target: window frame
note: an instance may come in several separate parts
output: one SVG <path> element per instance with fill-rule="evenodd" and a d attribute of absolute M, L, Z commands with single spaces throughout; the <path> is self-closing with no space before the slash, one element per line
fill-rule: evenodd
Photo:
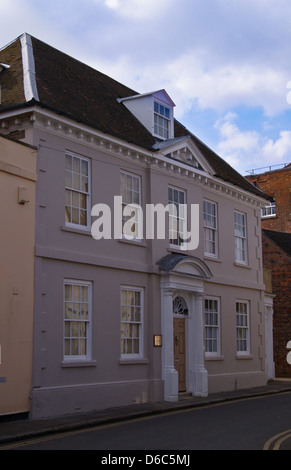
<path fill-rule="evenodd" d="M 168 193 L 169 215 L 169 238 L 170 248 L 180 249 L 182 250 L 185 243 L 186 236 L 187 230 L 187 194 L 186 190 L 182 189 L 169 185 L 168 188 Z M 171 205 L 174 204 L 176 205 L 175 200 L 170 200 L 170 196 L 169 194 L 170 190 L 178 192 L 178 200 L 177 217 L 171 213 Z M 180 194 L 183 194 L 184 200 L 183 204 L 184 206 L 183 210 L 185 211 L 184 216 L 181 217 L 179 212 L 180 210 L 179 206 L 180 204 Z M 180 221 L 182 221 L 182 226 L 183 240 L 179 237 L 180 231 L 179 232 Z M 173 219 L 177 221 L 177 231 L 172 228 L 172 223 Z M 177 239 L 171 238 L 171 232 L 177 232 Z M 177 241 L 177 243 L 173 243 L 173 241 Z"/>
<path fill-rule="evenodd" d="M 143 222 L 142 199 L 142 177 L 139 175 L 126 170 L 120 169 L 120 193 L 122 197 L 122 238 L 127 240 L 142 241 L 143 237 Z M 123 215 L 124 207 L 126 206 L 131 206 L 137 215 L 137 224 L 138 226 L 136 235 L 130 235 L 124 233 L 124 224 L 126 221 Z M 122 185 L 122 176 L 129 177 L 138 180 L 138 202 L 128 202 L 123 200 L 123 187 L 127 193 L 129 191 L 133 191 L 133 187 L 130 188 Z"/>
<path fill-rule="evenodd" d="M 76 228 L 80 230 L 89 230 L 91 225 L 91 160 L 78 154 L 66 150 L 65 155 L 65 227 Z M 79 189 L 73 187 L 73 178 L 74 174 L 79 175 L 79 178 L 86 177 L 88 186 L 87 191 Z M 79 173 L 73 171 L 73 158 L 80 160 L 80 169 L 82 165 L 82 161 L 86 162 L 88 170 L 88 175 L 82 174 L 81 169 Z M 66 211 L 67 207 L 71 207 L 71 212 L 75 207 L 79 212 L 79 223 L 72 222 L 66 220 L 67 216 Z M 73 202 L 73 193 L 85 196 L 86 203 L 85 204 L 85 208 L 86 209 L 82 208 L 79 200 L 79 205 L 74 207 Z M 86 212 L 87 223 L 85 224 L 80 223 L 80 213 L 82 209 L 84 209 Z M 67 168 L 67 157 L 72 157 L 72 168 L 71 170 Z M 67 175 L 70 171 L 71 175 L 72 185 L 70 186 L 67 185 Z M 70 205 L 67 201 L 67 191 L 71 191 L 71 200 Z M 71 213 L 71 221 L 73 219 Z"/>
<path fill-rule="evenodd" d="M 64 279 L 63 284 L 63 359 L 65 363 L 80 362 L 88 361 L 92 359 L 92 294 L 93 284 L 91 281 L 87 281 L 72 279 Z M 66 319 L 66 303 L 71 304 L 76 303 L 81 305 L 87 303 L 88 307 L 88 319 L 84 321 L 84 319 L 79 319 L 81 320 L 70 318 Z M 80 297 L 79 301 L 74 300 L 72 293 L 71 301 L 66 300 L 66 286 L 72 286 L 72 291 L 74 286 L 81 287 L 88 287 L 88 302 L 82 302 Z M 66 344 L 65 346 L 66 339 L 72 340 L 75 339 L 81 339 L 85 339 L 86 349 L 86 354 L 66 354 Z M 86 337 L 78 336 L 74 337 L 73 335 L 67 336 L 66 333 L 66 323 L 86 323 Z"/>
<path fill-rule="evenodd" d="M 221 356 L 221 301 L 220 297 L 212 296 L 205 296 L 204 303 L 204 315 L 205 345 L 205 356 L 209 358 L 213 357 L 217 357 Z M 207 322 L 207 313 L 211 314 L 212 313 L 217 313 L 217 324 Z M 216 340 L 217 346 L 216 351 L 208 351 L 207 341 L 212 341 Z M 217 312 L 212 309 L 206 309 L 206 302 L 210 302 L 217 302 Z M 213 336 L 208 338 L 207 329 L 215 330 L 216 334 L 216 337 Z"/>
<path fill-rule="evenodd" d="M 203 199 L 203 214 L 204 236 L 204 254 L 205 256 L 217 259 L 218 257 L 218 203 L 207 199 Z M 205 218 L 205 214 L 210 216 L 212 218 L 213 214 L 210 214 L 205 211 L 205 204 L 211 204 L 215 209 L 215 216 L 214 214 L 215 221 L 215 227 L 207 226 Z M 214 249 L 214 253 L 207 251 L 207 242 L 212 243 L 213 243 Z M 214 235 L 214 240 L 207 240 L 206 235 L 210 230 Z"/>
<path fill-rule="evenodd" d="M 155 98 L 153 101 L 153 135 L 163 140 L 167 140 L 170 138 L 171 132 L 172 111 L 171 107 L 167 106 Z M 169 115 L 167 116 L 162 113 L 163 109 L 168 111 Z M 160 134 L 158 131 L 160 127 L 164 131 Z M 167 126 L 161 125 L 167 123 Z M 159 121 L 160 122 L 156 122 L 156 120 Z M 166 131 L 166 136 L 165 134 Z"/>
<path fill-rule="evenodd" d="M 121 360 L 127 360 L 132 359 L 132 360 L 144 358 L 144 288 L 126 285 L 122 285 L 120 288 L 120 356 Z M 130 352 L 123 352 L 122 340 L 126 340 L 124 344 L 128 344 L 127 340 L 133 341 L 138 338 L 138 347 L 139 351 L 138 353 Z M 122 325 L 126 325 L 124 324 L 138 325 L 138 337 L 134 336 L 122 336 L 123 331 Z M 140 321 L 136 321 L 128 320 L 129 308 L 134 308 L 134 315 L 136 314 L 135 309 L 137 307 L 140 309 Z M 128 292 L 134 293 L 134 298 L 136 298 L 135 294 L 138 293 L 140 294 L 140 304 L 138 307 L 134 301 L 134 305 L 128 303 Z M 127 301 L 126 305 L 123 304 L 122 299 L 122 292 L 126 290 L 127 296 Z M 124 321 L 123 316 L 124 313 L 122 309 L 126 309 L 126 315 L 127 317 Z"/>
<path fill-rule="evenodd" d="M 236 302 L 236 353 L 238 357 L 243 356 L 250 356 L 250 301 L 248 300 L 237 299 Z M 238 347 L 238 341 L 246 343 L 246 349 L 242 349 Z M 246 306 L 246 312 L 238 311 L 238 305 Z M 241 320 L 246 319 L 246 325 L 240 324 L 244 322 L 242 321 L 238 322 L 238 316 L 240 314 Z M 239 330 L 247 332 L 239 338 L 238 334 Z"/>
<path fill-rule="evenodd" d="M 264 219 L 272 218 L 276 217 L 277 214 L 276 202 L 275 200 L 271 202 L 263 208 L 261 210 L 261 218 Z M 263 212 L 265 211 L 266 213 Z"/>
<path fill-rule="evenodd" d="M 235 210 L 234 213 L 234 225 L 235 247 L 235 262 L 242 265 L 248 265 L 248 245 L 247 222 L 247 215 L 246 213 Z M 236 220 L 236 215 L 242 216 L 243 218 L 244 223 L 243 224 L 239 224 Z M 238 234 L 237 224 L 243 227 L 244 233 L 245 234 Z M 244 258 L 243 258 L 239 255 L 243 253 L 245 254 Z M 241 247 L 240 248 L 239 243 L 241 243 Z"/>

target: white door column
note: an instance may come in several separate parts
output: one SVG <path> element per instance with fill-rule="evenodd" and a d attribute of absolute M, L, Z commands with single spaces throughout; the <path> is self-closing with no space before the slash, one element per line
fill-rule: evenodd
<path fill-rule="evenodd" d="M 162 320 L 163 342 L 163 369 L 164 391 L 164 397 L 165 401 L 173 402 L 178 400 L 178 374 L 174 366 L 173 334 L 173 300 L 172 291 L 169 289 L 164 289 L 162 286 Z"/>
<path fill-rule="evenodd" d="M 203 314 L 203 295 L 200 293 L 196 293 L 194 296 L 193 327 L 193 334 L 194 356 L 194 369 L 193 386 L 194 390 L 192 391 L 193 395 L 200 396 L 208 396 L 208 373 L 205 368 L 204 355 L 204 337 Z"/>

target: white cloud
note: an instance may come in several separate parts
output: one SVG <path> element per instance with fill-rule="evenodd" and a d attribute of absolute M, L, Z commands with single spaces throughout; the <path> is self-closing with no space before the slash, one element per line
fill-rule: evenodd
<path fill-rule="evenodd" d="M 263 155 L 266 159 L 270 160 L 273 158 L 275 162 L 282 163 L 286 163 L 290 160 L 291 154 L 291 131 L 284 130 L 280 132 L 280 136 L 275 142 L 271 139 L 266 140 L 265 144 L 262 150 Z"/>
<path fill-rule="evenodd" d="M 240 105 L 249 106 L 253 108 L 258 106 L 262 108 L 266 115 L 272 115 L 287 108 L 286 93 L 287 76 L 283 71 L 272 68 L 267 64 L 250 64 L 240 63 L 211 65 L 211 54 L 194 51 L 168 64 L 166 76 L 171 77 L 171 86 L 182 100 L 191 107 L 191 102 L 196 101 L 202 110 L 211 109 L 221 112 Z"/>
<path fill-rule="evenodd" d="M 245 174 L 247 170 L 290 162 L 291 148 L 291 131 L 287 130 L 281 131 L 277 140 L 271 139 L 254 130 L 241 130 L 235 122 L 238 116 L 234 113 L 229 113 L 215 123 L 215 127 L 218 131 L 219 135 L 219 142 L 216 150 L 227 162 L 243 174 Z"/>
<path fill-rule="evenodd" d="M 163 10 L 166 6 L 169 7 L 169 3 L 173 0 L 113 0 L 104 0 L 104 4 L 111 9 L 114 10 L 123 16 L 134 19 L 143 19 L 152 17 Z"/>
<path fill-rule="evenodd" d="M 211 64 L 211 54 L 201 50 L 194 50 L 174 59 L 165 58 L 159 65 L 155 61 L 149 62 L 142 62 L 142 58 L 138 57 L 134 59 L 129 55 L 122 53 L 116 62 L 106 61 L 108 73 L 140 92 L 145 92 L 153 89 L 166 88 L 178 107 L 176 109 L 179 119 L 194 106 L 202 111 L 209 109 L 222 113 L 239 106 L 247 106 L 253 109 L 257 107 L 261 108 L 266 116 L 273 116 L 289 108 L 286 97 L 288 77 L 284 70 L 274 69 L 267 64 L 263 65 L 231 64 L 225 65 L 224 63 L 215 66 Z"/>

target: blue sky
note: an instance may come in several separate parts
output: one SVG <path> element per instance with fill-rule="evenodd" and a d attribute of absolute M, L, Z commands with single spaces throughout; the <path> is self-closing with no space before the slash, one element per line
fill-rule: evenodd
<path fill-rule="evenodd" d="M 175 117 L 240 172 L 245 175 L 247 170 L 291 162 L 291 99 L 286 98 L 291 89 L 291 0 L 52 0 L 48 2 L 36 0 L 0 0 L 1 14 L 0 49 L 25 31 L 32 35 L 105 73 L 141 93 L 164 88 L 176 104 Z"/>

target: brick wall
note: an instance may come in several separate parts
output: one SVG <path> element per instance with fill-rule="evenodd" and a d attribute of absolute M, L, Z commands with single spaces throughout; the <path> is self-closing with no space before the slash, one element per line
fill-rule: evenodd
<path fill-rule="evenodd" d="M 291 257 L 284 251 L 279 248 L 278 245 L 271 240 L 263 233 L 262 237 L 263 247 L 263 265 L 272 270 L 272 282 L 273 292 L 276 296 L 274 300 L 274 316 L 273 320 L 274 336 L 274 351 L 275 373 L 276 377 L 286 377 L 291 378 L 291 365 L 288 364 L 286 359 L 288 351 L 286 347 L 288 341 L 291 341 Z"/>
<path fill-rule="evenodd" d="M 280 170 L 271 171 L 261 174 L 247 176 L 247 179 L 268 195 L 276 198 L 276 218 L 266 218 L 262 219 L 262 228 L 272 230 L 288 232 L 291 232 L 291 165 Z"/>

